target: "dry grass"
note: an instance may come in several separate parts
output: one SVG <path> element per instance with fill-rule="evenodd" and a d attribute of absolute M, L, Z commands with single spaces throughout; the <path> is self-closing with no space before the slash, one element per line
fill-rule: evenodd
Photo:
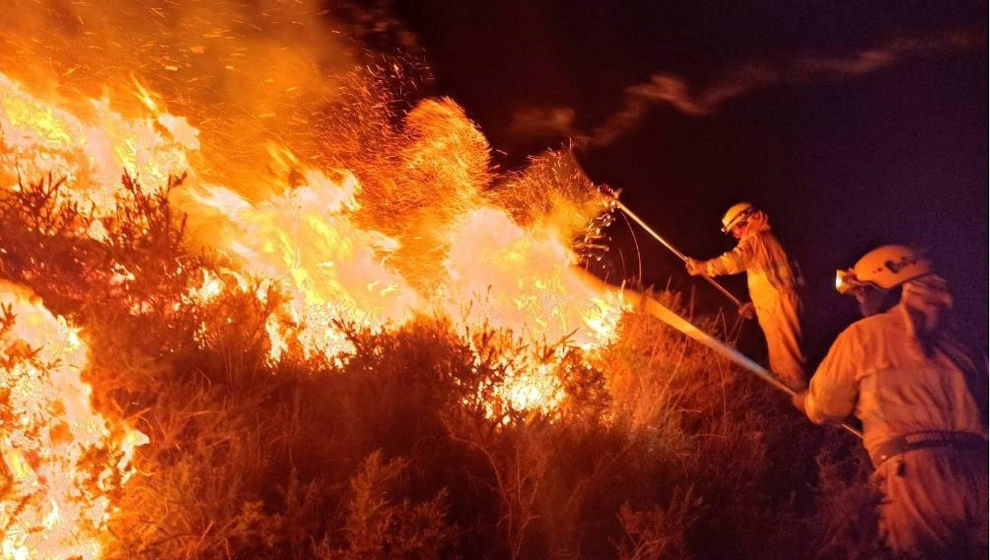
<path fill-rule="evenodd" d="M 264 324 L 272 308 L 245 294 L 227 294 L 207 305 L 174 305 L 211 261 L 183 252 L 181 223 L 168 213 L 167 199 L 125 179 L 132 210 L 105 224 L 111 243 L 99 244 L 75 233 L 91 219 L 81 209 L 53 210 L 59 182 L 47 180 L 1 196 L 2 277 L 31 287 L 54 309 L 82 326 L 90 341 L 94 402 L 104 415 L 130 419 L 152 439 L 137 456 L 139 472 L 116 499 L 120 507 L 108 536 L 108 558 L 134 559 L 527 558 L 865 558 L 877 555 L 863 453 L 846 436 L 806 425 L 780 396 L 648 317 L 633 314 L 623 319 L 621 339 L 589 367 L 573 352 L 558 370 L 568 396 L 555 418 L 514 410 L 492 419 L 477 388 L 506 374 L 499 365 L 524 349 L 498 342 L 479 364 L 467 341 L 442 321 L 422 319 L 388 334 L 345 329 L 358 352 L 346 363 L 287 361 L 274 369 L 267 365 Z M 134 281 L 116 282 L 111 272 L 123 268 L 134 273 Z M 209 324 L 209 336 L 196 335 L 204 321 Z"/>

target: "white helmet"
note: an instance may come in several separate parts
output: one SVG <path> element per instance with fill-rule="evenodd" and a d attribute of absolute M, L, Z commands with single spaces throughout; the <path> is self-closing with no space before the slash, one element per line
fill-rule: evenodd
<path fill-rule="evenodd" d="M 842 295 L 867 285 L 883 290 L 888 290 L 933 272 L 932 264 L 922 251 L 899 245 L 885 245 L 871 251 L 862 256 L 851 269 L 837 271 L 836 288 Z"/>
<path fill-rule="evenodd" d="M 721 221 L 722 225 L 721 229 L 722 233 L 729 233 L 733 227 L 737 225 L 757 211 L 756 207 L 747 202 L 741 202 L 731 206 L 724 214 Z"/>

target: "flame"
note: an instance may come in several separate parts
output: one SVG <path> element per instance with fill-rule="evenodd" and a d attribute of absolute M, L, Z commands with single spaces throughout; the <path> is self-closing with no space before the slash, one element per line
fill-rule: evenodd
<path fill-rule="evenodd" d="M 284 41 L 307 43 L 304 49 L 282 48 L 282 41 L 242 41 L 231 27 L 209 23 L 254 18 L 188 18 L 210 28 L 177 35 L 196 39 L 181 50 L 157 39 L 130 53 L 130 36 L 102 42 L 94 32 L 77 38 L 91 47 L 113 49 L 113 60 L 136 74 L 118 75 L 111 69 L 37 68 L 38 61 L 77 61 L 76 43 L 18 41 L 46 28 L 46 18 L 29 10 L 1 43 L 10 47 L 4 58 L 29 60 L 0 67 L 0 189 L 16 190 L 47 175 L 65 181 L 57 205 L 74 205 L 96 217 L 87 231 L 73 233 L 106 243 L 106 227 L 125 203 L 120 176 L 126 173 L 146 188 L 158 189 L 175 176 L 187 177 L 181 189 L 171 192 L 170 205 L 186 216 L 189 250 L 205 250 L 221 264 L 202 272 L 171 310 L 218 305 L 230 294 L 254 298 L 269 313 L 264 322 L 272 367 L 289 358 L 345 360 L 354 352 L 345 324 L 378 332 L 396 329 L 418 316 L 444 316 L 482 359 L 476 333 L 493 331 L 526 352 L 502 358 L 503 380 L 499 387 L 485 387 L 493 417 L 505 410 L 555 412 L 566 397 L 557 370 L 576 349 L 589 361 L 616 338 L 618 321 L 628 306 L 618 290 L 604 290 L 581 274 L 577 249 L 579 230 L 605 209 L 592 185 L 567 158 L 550 156 L 513 175 L 497 174 L 485 136 L 451 99 L 424 99 L 399 118 L 386 94 L 360 82 L 352 99 L 337 92 L 341 78 L 326 79 L 324 67 L 353 62 L 345 52 L 312 61 L 313 52 L 326 52 L 324 29 Z M 22 289 L 4 286 L 0 299 L 11 304 L 17 322 L 4 334 L 0 357 L 11 365 L 2 381 L 0 471 L 12 497 L 0 505 L 2 558 L 100 558 L 98 536 L 115 510 L 106 493 L 128 480 L 133 449 L 147 439 L 139 432 L 112 424 L 89 409 L 89 387 L 78 379 L 86 364 L 86 346 L 65 320 L 53 316 Z M 105 30 L 167 26 L 165 10 L 149 19 L 138 2 L 118 17 L 89 2 L 64 6 L 81 21 L 124 21 Z M 108 277 L 114 287 L 140 281 L 134 272 L 113 264 Z M 214 324 L 205 318 L 199 326 L 199 342 L 208 345 Z M 313 130 L 330 107 L 344 116 L 328 117 L 336 128 Z M 133 301 L 129 312 L 139 316 L 153 307 L 149 302 Z M 96 449 L 114 460 L 94 467 L 90 457 Z M 396 65 L 381 69 L 402 80 L 402 69 Z M 278 3 L 270 10 L 295 10 L 294 3 Z M 240 4 L 209 7 L 237 12 Z M 58 86 L 42 90 L 42 76 Z M 0 22 L 19 19 L 12 9 Z M 27 348 L 40 350 L 28 360 Z"/>
<path fill-rule="evenodd" d="M 100 534 L 114 510 L 107 494 L 126 482 L 133 472 L 131 461 L 135 448 L 147 442 L 144 434 L 120 425 L 113 425 L 91 409 L 90 386 L 80 380 L 80 371 L 86 368 L 88 350 L 76 331 L 62 317 L 54 317 L 28 290 L 0 282 L 0 302 L 4 306 L 7 322 L 0 338 L 0 360 L 3 364 L 0 410 L 4 428 L 0 446 L 0 478 L 4 485 L 5 498 L 0 504 L 0 526 L 4 528 L 0 549 L 3 558 L 94 559 L 101 556 Z"/>
<path fill-rule="evenodd" d="M 620 292 L 589 283 L 579 268 L 578 245 L 591 246 L 602 222 L 582 234 L 581 229 L 607 208 L 574 162 L 553 154 L 512 175 L 497 172 L 486 137 L 452 99 L 425 99 L 407 107 L 408 97 L 383 89 L 381 76 L 352 71 L 359 56 L 324 16 L 324 1 L 159 4 L 141 0 L 111 6 L 92 2 L 30 2 L 0 12 L 0 189 L 19 190 L 47 176 L 60 185 L 55 209 L 74 207 L 96 218 L 75 235 L 106 244 L 113 220 L 131 203 L 120 178 L 126 173 L 145 189 L 158 190 L 178 175 L 187 179 L 170 194 L 169 207 L 185 217 L 189 253 L 204 251 L 214 264 L 202 266 L 169 311 L 205 310 L 197 335 L 204 346 L 220 323 L 232 322 L 220 312 L 226 297 L 253 298 L 266 313 L 263 326 L 272 367 L 290 359 L 346 361 L 355 351 L 345 332 L 351 326 L 387 333 L 420 316 L 443 316 L 476 353 L 478 365 L 490 357 L 479 338 L 490 334 L 522 351 L 498 358 L 503 374 L 497 386 L 478 387 L 494 417 L 507 410 L 555 413 L 567 397 L 558 372 L 577 351 L 588 363 L 616 337 L 618 321 L 628 307 Z M 0 285 L 0 301 L 11 306 L 15 320 L 0 339 L 0 422 L 0 478 L 6 493 L 0 507 L 0 555 L 4 558 L 100 558 L 100 533 L 115 510 L 108 493 L 131 477 L 133 450 L 147 440 L 143 434 L 100 417 L 89 407 L 90 387 L 79 380 L 88 352 L 76 329 L 51 314 L 24 289 Z M 380 64 L 373 69 L 415 94 L 419 78 L 400 64 Z M 105 273 L 111 286 L 123 290 L 141 280 L 141 271 L 113 263 Z M 134 298 L 127 307 L 136 317 L 150 312 L 158 303 Z"/>
<path fill-rule="evenodd" d="M 35 180 L 48 174 L 65 179 L 71 186 L 60 205 L 77 204 L 81 207 L 95 209 L 96 216 L 112 216 L 116 208 L 121 174 L 125 172 L 148 184 L 160 185 L 189 167 L 186 156 L 195 134 L 174 123 L 172 127 L 181 140 L 169 134 L 161 134 L 154 114 L 132 120 L 111 109 L 109 99 L 87 100 L 92 117 L 87 121 L 66 110 L 53 105 L 29 93 L 18 83 L 0 73 L 0 179 L 0 186 L 12 189 L 20 188 L 20 182 Z M 101 239 L 100 229 L 89 232 L 94 238 Z"/>
<path fill-rule="evenodd" d="M 589 210 L 566 202 L 565 197 L 537 201 L 548 169 L 539 169 L 540 180 L 514 180 L 517 194 L 511 209 L 516 214 L 528 204 L 540 209 L 524 228 L 496 198 L 482 195 L 492 179 L 486 140 L 452 100 L 426 100 L 409 113 L 397 153 L 399 160 L 360 171 L 375 184 L 370 195 L 356 174 L 348 169 L 319 169 L 305 164 L 287 147 L 268 144 L 269 159 L 247 195 L 230 186 L 202 180 L 192 162 L 197 161 L 198 131 L 183 118 L 168 114 L 160 97 L 138 82 L 134 86 L 144 112 L 131 118 L 111 109 L 110 99 L 90 100 L 91 114 L 85 119 L 28 93 L 21 85 L 0 74 L 0 125 L 5 130 L 2 170 L 14 189 L 18 178 L 53 171 L 66 176 L 75 200 L 111 209 L 118 203 L 116 178 L 123 172 L 135 174 L 149 184 L 164 183 L 171 174 L 188 173 L 189 178 L 172 202 L 189 217 L 190 239 L 230 261 L 238 290 L 245 291 L 245 276 L 274 284 L 287 297 L 265 325 L 271 342 L 270 360 L 273 364 L 295 350 L 303 357 L 339 357 L 353 350 L 338 325 L 347 324 L 377 330 L 398 327 L 419 314 L 446 314 L 460 329 L 505 329 L 535 346 L 563 343 L 591 352 L 611 342 L 624 307 L 620 297 L 584 283 L 575 269 L 579 260 L 568 237 Z M 190 291 L 188 300 L 205 304 L 230 287 L 218 278 L 204 276 L 203 285 Z M 100 241 L 99 228 L 88 233 Z"/>
<path fill-rule="evenodd" d="M 305 324 L 300 340 L 304 357 L 319 353 L 332 356 L 351 349 L 334 322 L 340 320 L 376 330 L 388 323 L 403 324 L 418 306 L 418 297 L 399 274 L 386 265 L 387 256 L 397 248 L 397 242 L 379 232 L 359 229 L 349 216 L 357 206 L 354 196 L 360 187 L 353 175 L 345 174 L 336 182 L 317 170 L 306 170 L 300 175 L 301 184 L 255 205 L 225 186 L 208 185 L 190 195 L 196 206 L 188 205 L 194 222 L 210 221 L 210 228 L 217 228 L 215 249 L 233 260 L 252 277 L 276 280 L 290 300 L 280 311 L 293 322 Z M 272 347 L 274 361 L 284 350 L 285 342 Z M 274 334 L 278 329 L 272 324 L 268 333 Z"/>
<path fill-rule="evenodd" d="M 479 327 L 485 324 L 510 330 L 532 340 L 551 343 L 570 338 L 576 346 L 586 350 L 598 348 L 613 341 L 615 323 L 622 312 L 622 306 L 603 306 L 599 292 L 582 281 L 582 277 L 574 272 L 578 256 L 548 229 L 525 230 L 514 223 L 503 210 L 487 207 L 468 213 L 453 232 L 448 260 L 445 264 L 450 279 L 443 302 L 450 317 L 461 317 L 464 326 Z"/>

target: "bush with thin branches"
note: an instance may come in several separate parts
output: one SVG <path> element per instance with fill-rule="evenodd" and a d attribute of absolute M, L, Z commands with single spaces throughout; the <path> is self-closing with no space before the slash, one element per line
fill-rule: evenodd
<path fill-rule="evenodd" d="M 574 349 L 543 348 L 544 355 L 564 355 L 553 372 L 563 387 L 564 400 L 550 413 L 492 405 L 507 366 L 534 352 L 499 332 L 458 333 L 443 319 L 423 318 L 381 333 L 340 324 L 354 350 L 345 360 L 286 359 L 272 366 L 265 327 L 278 302 L 277 287 L 260 300 L 254 290 L 226 292 L 205 303 L 183 298 L 207 270 L 215 274 L 224 263 L 184 249 L 182 219 L 170 212 L 167 193 L 182 182 L 178 178 L 153 193 L 125 176 L 117 213 L 102 220 L 102 242 L 86 234 L 98 219 L 87 209 L 57 203 L 62 182 L 49 178 L 0 195 L 1 266 L 3 278 L 31 287 L 53 309 L 83 327 L 92 355 L 86 378 L 94 387 L 94 405 L 105 415 L 130 421 L 151 438 L 136 456 L 138 472 L 115 498 L 119 508 L 107 537 L 106 557 L 123 559 L 592 558 L 861 558 L 878 556 L 865 454 L 846 435 L 806 424 L 783 398 L 733 366 L 648 316 L 632 312 L 623 319 L 617 342 L 591 359 Z M 672 294 L 660 293 L 666 304 L 685 310 Z M 714 319 L 700 318 L 707 330 L 716 327 Z"/>

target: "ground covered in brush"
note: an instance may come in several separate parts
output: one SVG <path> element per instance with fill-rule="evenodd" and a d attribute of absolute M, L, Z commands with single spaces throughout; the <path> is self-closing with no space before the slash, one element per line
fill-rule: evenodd
<path fill-rule="evenodd" d="M 221 264 L 183 250 L 181 221 L 170 214 L 165 191 L 148 193 L 125 178 L 123 211 L 104 223 L 108 236 L 102 244 L 74 234 L 87 216 L 70 206 L 55 210 L 58 186 L 49 180 L 4 193 L 0 211 L 2 278 L 31 287 L 50 308 L 80 326 L 90 346 L 90 366 L 84 377 L 94 386 L 94 404 L 103 415 L 130 421 L 151 438 L 136 456 L 138 472 L 115 499 L 119 507 L 107 536 L 107 558 L 157 559 L 506 558 L 877 558 L 867 461 L 856 440 L 839 430 L 810 426 L 774 391 L 648 316 L 632 313 L 623 320 L 619 342 L 588 363 L 573 349 L 552 375 L 560 376 L 567 396 L 552 414 L 496 407 L 493 392 L 517 354 L 532 351 L 497 333 L 454 333 L 442 318 L 422 318 L 392 332 L 376 333 L 343 327 L 356 351 L 346 360 L 290 356 L 270 366 L 265 325 L 277 293 L 263 303 L 249 291 L 228 293 L 203 305 L 183 300 L 205 270 L 217 270 Z M 657 295 L 676 307 L 671 294 Z"/>

